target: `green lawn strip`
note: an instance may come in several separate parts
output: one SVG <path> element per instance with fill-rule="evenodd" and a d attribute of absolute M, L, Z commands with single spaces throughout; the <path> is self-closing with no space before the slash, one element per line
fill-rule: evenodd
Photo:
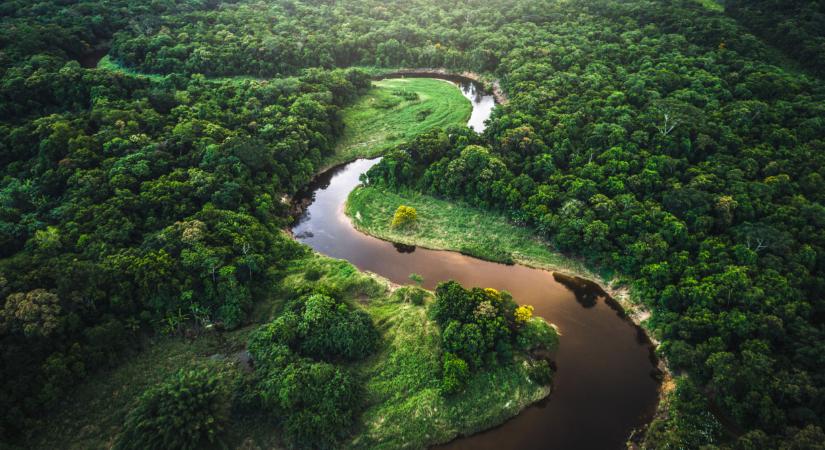
<path fill-rule="evenodd" d="M 583 263 L 553 251 L 549 243 L 537 238 L 533 229 L 512 224 L 501 214 L 472 207 L 459 203 L 439 199 L 412 191 L 397 192 L 374 187 L 359 187 L 349 195 L 345 210 L 358 230 L 385 240 L 428 248 L 458 251 L 482 259 L 505 263 L 515 263 L 538 268 L 563 271 L 596 279 L 609 279 L 608 274 L 595 274 Z M 417 210 L 418 224 L 411 229 L 399 230 L 390 227 L 391 218 L 399 205 L 411 206 Z"/>
<path fill-rule="evenodd" d="M 344 109 L 342 116 L 345 126 L 344 132 L 337 145 L 335 154 L 326 159 L 324 166 L 329 167 L 363 157 L 374 157 L 411 139 L 421 133 L 436 127 L 443 127 L 454 124 L 460 125 L 466 123 L 472 111 L 472 106 L 455 85 L 443 80 L 428 78 L 405 78 L 375 81 L 372 88 L 354 104 Z M 401 93 L 415 93 L 416 97 L 405 98 Z"/>

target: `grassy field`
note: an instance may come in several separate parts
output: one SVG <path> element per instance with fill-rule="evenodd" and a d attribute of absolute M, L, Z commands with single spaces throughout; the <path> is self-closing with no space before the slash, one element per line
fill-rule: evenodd
<path fill-rule="evenodd" d="M 75 389 L 45 417 L 27 447 L 41 449 L 105 449 L 110 447 L 135 399 L 147 388 L 160 382 L 182 367 L 205 364 L 234 366 L 238 371 L 237 355 L 245 349 L 249 333 L 274 317 L 284 300 L 295 292 L 305 292 L 309 289 L 338 293 L 370 314 L 382 336 L 382 343 L 377 354 L 350 367 L 365 387 L 367 403 L 350 441 L 345 443 L 345 448 L 366 449 L 422 448 L 494 426 L 548 395 L 551 388 L 534 384 L 519 359 L 512 365 L 474 374 L 463 394 L 448 399 L 439 394 L 441 355 L 438 326 L 427 317 L 426 306 L 432 297 L 428 292 L 424 305 L 417 306 L 405 300 L 412 287 L 392 288 L 386 280 L 360 272 L 348 262 L 315 254 L 291 264 L 282 285 L 269 299 L 258 304 L 253 316 L 255 321 L 242 328 L 219 337 L 205 335 L 189 340 L 177 337 L 159 338 L 149 343 L 146 349 L 127 359 L 115 369 L 93 375 Z M 274 419 L 261 415 L 236 413 L 224 436 L 229 448 L 284 448 Z"/>
<path fill-rule="evenodd" d="M 335 153 L 324 164 L 328 167 L 362 157 L 374 157 L 409 140 L 419 134 L 435 127 L 442 127 L 453 124 L 465 124 L 470 116 L 472 108 L 470 103 L 455 85 L 442 80 L 426 78 L 407 78 L 376 81 L 366 95 L 343 111 L 344 133 L 337 145 Z"/>
<path fill-rule="evenodd" d="M 502 215 L 410 191 L 400 193 L 373 187 L 359 187 L 350 194 L 346 206 L 346 214 L 351 217 L 356 228 L 363 232 L 389 241 L 435 249 L 453 250 L 482 259 L 510 264 L 515 263 L 543 269 L 564 271 L 593 278 L 610 278 L 605 274 L 594 274 L 582 262 L 565 257 L 552 249 L 549 243 L 536 238 L 534 230 L 526 227 L 513 225 Z M 390 223 L 394 212 L 399 205 L 413 206 L 418 212 L 418 224 L 411 229 L 401 230 L 391 228 Z"/>

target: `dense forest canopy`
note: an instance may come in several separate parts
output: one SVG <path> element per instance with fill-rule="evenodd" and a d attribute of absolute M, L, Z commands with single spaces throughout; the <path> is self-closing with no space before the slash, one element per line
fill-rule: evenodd
<path fill-rule="evenodd" d="M 236 328 L 288 261 L 307 251 L 280 231 L 290 221 L 288 198 L 307 184 L 341 135 L 340 111 L 369 87 L 368 73 L 350 66 L 438 67 L 487 73 L 499 78 L 511 101 L 498 107 L 483 136 L 465 129 L 435 130 L 390 155 L 368 174 L 370 183 L 415 189 L 507 213 L 514 222 L 530 226 L 560 249 L 627 277 L 637 298 L 652 310 L 651 324 L 672 370 L 686 376 L 668 401 L 670 412 L 652 424 L 645 443 L 651 447 L 725 445 L 747 448 L 821 445 L 825 390 L 825 83 L 822 79 L 822 3 L 730 2 L 726 12 L 690 0 L 468 1 L 421 0 L 273 1 L 10 1 L 0 4 L 0 332 L 1 352 L 0 439 L 19 440 L 40 413 L 91 372 L 114 365 L 148 333 L 176 333 L 193 322 Z M 97 48 L 110 48 L 109 58 L 121 70 L 83 69 L 77 60 Z M 808 68 L 809 74 L 784 64 L 781 52 Z"/>

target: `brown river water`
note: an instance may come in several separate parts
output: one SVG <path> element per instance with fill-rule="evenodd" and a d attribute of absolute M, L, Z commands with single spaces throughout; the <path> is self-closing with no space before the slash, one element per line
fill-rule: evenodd
<path fill-rule="evenodd" d="M 293 229 L 296 239 L 325 255 L 348 260 L 360 269 L 373 272 L 399 284 L 408 284 L 411 272 L 423 275 L 425 287 L 432 289 L 439 282 L 453 279 L 466 286 L 490 287 L 509 291 L 518 302 L 535 306 L 534 313 L 557 325 L 561 334 L 560 347 L 555 356 L 556 371 L 551 396 L 497 427 L 468 437 L 459 438 L 441 447 L 452 449 L 623 449 L 628 437 L 651 420 L 657 406 L 659 385 L 655 360 L 649 340 L 639 327 L 630 322 L 612 300 L 595 283 L 525 266 L 492 263 L 452 252 L 395 245 L 358 232 L 343 211 L 347 196 L 359 183 L 359 176 L 380 160 L 362 160 L 331 169 L 318 177 L 308 191 L 313 199 Z M 474 113 L 470 123 L 476 131 L 481 131 L 494 106 L 492 97 L 484 94 L 477 85 L 466 81 L 457 84 L 474 105 Z"/>

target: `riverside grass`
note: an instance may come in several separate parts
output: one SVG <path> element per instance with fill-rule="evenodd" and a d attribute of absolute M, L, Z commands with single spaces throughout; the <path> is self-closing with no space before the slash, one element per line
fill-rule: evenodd
<path fill-rule="evenodd" d="M 419 134 L 436 127 L 466 124 L 472 112 L 472 106 L 455 85 L 443 80 L 431 78 L 396 78 L 382 80 L 373 82 L 371 89 L 357 101 L 343 110 L 342 117 L 345 126 L 343 134 L 336 147 L 335 153 L 325 161 L 324 167 L 329 167 L 359 158 L 379 156 L 386 151 L 410 140 Z"/>
<path fill-rule="evenodd" d="M 148 348 L 109 371 L 95 374 L 78 386 L 46 417 L 30 442 L 31 449 L 108 449 L 119 432 L 123 419 L 142 392 L 180 369 L 204 364 L 245 375 L 237 356 L 244 351 L 250 333 L 278 315 L 286 299 L 304 292 L 319 291 L 338 295 L 370 314 L 382 337 L 378 351 L 367 359 L 347 366 L 365 388 L 365 403 L 349 439 L 341 444 L 343 448 L 366 449 L 423 448 L 498 425 L 549 394 L 551 388 L 531 382 L 523 358 L 519 357 L 512 364 L 492 368 L 473 374 L 464 392 L 450 398 L 440 395 L 442 351 L 438 326 L 427 315 L 427 305 L 433 300 L 432 293 L 425 291 L 423 304 L 417 305 L 410 301 L 418 287 L 392 285 L 385 279 L 359 271 L 348 262 L 313 253 L 288 265 L 283 274 L 282 284 L 267 299 L 256 304 L 252 316 L 254 322 L 222 336 L 202 336 L 192 340 L 176 337 L 156 338 Z M 223 435 L 228 448 L 284 448 L 276 418 L 260 414 L 247 414 L 235 412 Z"/>
<path fill-rule="evenodd" d="M 433 249 L 457 251 L 467 255 L 495 262 L 510 264 L 516 263 L 536 268 L 573 273 L 593 279 L 609 279 L 609 274 L 595 274 L 579 261 L 571 259 L 553 251 L 549 243 L 537 238 L 532 229 L 510 223 L 504 215 L 454 202 L 440 199 L 411 190 L 395 191 L 377 187 L 360 186 L 351 192 L 346 203 L 345 212 L 359 231 L 388 241 Z M 400 205 L 412 207 L 417 211 L 417 226 L 402 229 L 390 227 L 393 214 Z"/>

